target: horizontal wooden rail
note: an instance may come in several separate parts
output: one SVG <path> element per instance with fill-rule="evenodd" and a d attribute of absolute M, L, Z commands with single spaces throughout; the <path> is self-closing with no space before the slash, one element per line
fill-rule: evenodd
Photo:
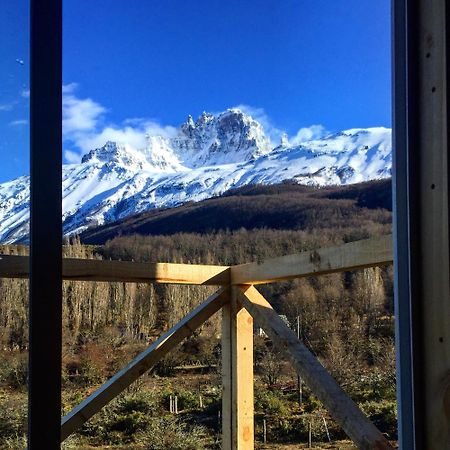
<path fill-rule="evenodd" d="M 333 273 L 370 267 L 391 264 L 393 260 L 392 251 L 392 235 L 385 236 L 352 242 L 336 246 L 269 259 L 261 263 L 253 263 L 231 266 L 231 284 L 261 284 L 309 276 Z"/>
<path fill-rule="evenodd" d="M 229 285 L 229 266 L 162 263 L 145 263 L 126 261 L 118 261 L 87 259 L 63 258 L 63 279 L 68 280 L 110 282 L 162 283 L 177 284 L 210 285 Z M 0 255 L 0 278 L 29 278 L 29 256 Z"/>
<path fill-rule="evenodd" d="M 288 356 L 299 373 L 312 391 L 328 410 L 330 414 L 359 448 L 365 450 L 388 450 L 393 448 L 383 435 L 361 411 L 358 407 L 342 389 L 316 358 L 287 326 L 263 296 L 252 286 L 239 286 L 243 295 L 239 298 L 244 306 L 271 339 L 274 345 Z"/>
<path fill-rule="evenodd" d="M 61 424 L 61 442 L 65 439 L 132 383 L 154 365 L 185 338 L 191 335 L 194 331 L 227 303 L 230 298 L 229 288 L 222 288 L 212 295 L 177 324 L 158 339 L 146 350 L 137 356 L 133 361 L 111 378 L 64 417 Z"/>
<path fill-rule="evenodd" d="M 230 266 L 163 263 L 141 263 L 137 262 L 63 258 L 63 279 L 67 280 L 90 281 L 159 283 L 205 285 L 225 285 L 234 284 L 261 284 L 303 277 L 384 265 L 392 264 L 392 235 L 357 241 L 341 245 L 270 259 L 260 263 L 252 263 Z M 29 274 L 29 260 L 28 256 L 0 255 L 0 278 L 27 278 Z"/>

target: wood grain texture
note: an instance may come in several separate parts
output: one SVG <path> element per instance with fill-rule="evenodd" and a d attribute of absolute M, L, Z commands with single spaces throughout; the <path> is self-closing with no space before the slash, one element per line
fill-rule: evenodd
<path fill-rule="evenodd" d="M 222 375 L 223 385 L 222 408 L 222 450 L 254 450 L 254 394 L 253 371 L 253 318 L 242 306 L 237 300 L 236 288 L 232 288 L 230 303 L 223 307 L 222 340 Z"/>
<path fill-rule="evenodd" d="M 288 327 L 254 286 L 239 286 L 243 295 L 239 297 L 244 306 L 254 318 L 257 323 L 261 326 L 277 348 L 288 356 L 296 369 L 311 390 L 324 405 L 336 421 L 359 448 L 365 450 L 393 449 L 384 436 L 360 410 L 319 362 Z"/>
<path fill-rule="evenodd" d="M 385 236 L 357 241 L 337 246 L 294 254 L 267 260 L 261 263 L 251 263 L 233 266 L 231 268 L 231 284 L 259 284 L 310 276 L 391 264 L 393 260 L 392 253 L 392 235 Z"/>
<path fill-rule="evenodd" d="M 232 360 L 232 378 L 233 406 L 234 412 L 232 425 L 234 429 L 233 435 L 234 439 L 234 444 L 233 449 L 240 450 L 254 450 L 254 387 L 253 364 L 253 318 L 246 309 L 242 307 L 241 303 L 237 301 L 237 295 L 236 288 L 232 288 L 232 298 L 231 305 L 232 313 L 231 334 Z"/>
<path fill-rule="evenodd" d="M 139 377 L 147 371 L 185 338 L 189 336 L 201 325 L 228 302 L 230 297 L 228 288 L 222 288 L 211 296 L 177 324 L 158 339 L 146 350 L 140 354 L 124 368 L 111 378 L 64 417 L 61 424 L 61 441 L 65 439 L 76 430 Z"/>
<path fill-rule="evenodd" d="M 67 280 L 86 281 L 113 282 L 157 283 L 180 284 L 211 285 L 229 285 L 229 266 L 163 263 L 143 263 L 128 261 L 116 261 L 87 259 L 63 258 L 63 279 Z M 0 255 L 0 278 L 29 278 L 29 256 Z"/>
<path fill-rule="evenodd" d="M 233 440 L 233 410 L 232 406 L 233 402 L 232 377 L 232 363 L 231 334 L 231 289 L 229 292 L 230 297 L 230 301 L 222 307 L 222 325 L 221 348 L 222 368 L 221 372 L 222 380 L 222 450 L 233 450 L 232 444 Z"/>

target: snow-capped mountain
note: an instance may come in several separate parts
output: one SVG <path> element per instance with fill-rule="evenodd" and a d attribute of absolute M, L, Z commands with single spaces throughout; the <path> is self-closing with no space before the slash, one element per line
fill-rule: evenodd
<path fill-rule="evenodd" d="M 271 184 L 292 180 L 302 184 L 319 185 L 347 184 L 390 177 L 392 163 L 391 130 L 384 128 L 351 129 L 297 145 L 291 145 L 285 135 L 278 146 L 272 144 L 259 123 L 250 116 L 237 109 L 231 109 L 217 115 L 203 113 L 196 121 L 190 116 L 173 137 L 147 136 L 146 148 L 135 149 L 126 143 L 107 142 L 103 147 L 91 150 L 82 159 L 80 164 L 63 165 L 63 221 L 65 234 L 79 233 L 89 227 L 117 220 L 132 214 L 158 207 L 172 207 L 188 201 L 197 201 L 221 194 L 229 189 L 249 184 Z M 29 178 L 25 176 L 0 185 L 0 242 L 11 243 L 26 240 L 28 232 Z"/>

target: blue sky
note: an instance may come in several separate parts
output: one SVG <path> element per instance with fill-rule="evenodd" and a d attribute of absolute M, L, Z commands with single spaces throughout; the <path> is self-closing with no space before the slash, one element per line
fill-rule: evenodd
<path fill-rule="evenodd" d="M 186 0 L 138 0 L 131 2 L 119 0 L 64 0 L 64 147 L 66 161 L 76 161 L 83 152 L 107 139 L 126 139 L 138 143 L 144 131 L 169 133 L 191 113 L 196 118 L 203 110 L 217 112 L 233 106 L 241 105 L 263 122 L 275 139 L 281 129 L 294 137 L 301 128 L 306 135 L 357 127 L 391 126 L 390 89 L 390 1 L 386 0 Z M 0 26 L 7 38 L 0 42 L 0 182 L 28 172 L 28 0 L 5 0 L 0 7 Z"/>

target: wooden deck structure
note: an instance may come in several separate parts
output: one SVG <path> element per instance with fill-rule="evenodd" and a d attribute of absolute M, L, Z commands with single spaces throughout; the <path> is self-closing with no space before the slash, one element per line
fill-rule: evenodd
<path fill-rule="evenodd" d="M 393 61 L 393 128 L 394 256 L 398 411 L 399 415 L 399 448 L 406 450 L 438 450 L 450 448 L 450 294 L 449 180 L 450 54 L 450 8 L 446 0 L 392 0 Z M 31 251 L 29 276 L 30 284 L 28 449 L 60 449 L 61 334 L 62 330 L 61 275 L 74 279 L 117 279 L 123 267 L 124 282 L 141 275 L 150 282 L 178 282 L 196 284 L 217 284 L 228 293 L 220 293 L 209 301 L 215 304 L 227 298 L 223 306 L 224 366 L 224 448 L 251 448 L 253 427 L 250 411 L 252 391 L 243 389 L 244 373 L 251 365 L 251 336 L 248 332 L 253 315 L 258 321 L 272 313 L 253 288 L 243 291 L 239 285 L 251 286 L 267 282 L 336 271 L 389 263 L 386 253 L 370 259 L 371 252 L 355 253 L 354 260 L 339 256 L 353 253 L 362 243 L 335 251 L 329 250 L 282 258 L 261 265 L 251 264 L 240 267 L 224 267 L 214 274 L 215 268 L 202 268 L 193 275 L 187 267 L 159 264 L 131 272 L 122 264 L 101 265 L 96 262 L 61 262 L 62 223 L 61 218 L 62 91 L 62 0 L 30 0 L 30 233 Z M 370 423 L 362 429 L 353 430 L 358 414 L 349 405 L 348 417 L 341 425 L 363 449 L 377 444 L 376 431 Z M 310 369 L 300 347 L 286 337 L 281 337 L 277 321 L 267 325 L 269 335 L 277 336 L 286 352 L 306 370 Z M 27 277 L 27 260 L 3 258 L 2 271 L 8 276 Z M 80 404 L 77 414 L 82 422 L 87 411 L 95 410 L 100 401 L 93 397 Z M 163 340 L 176 340 L 180 335 L 174 328 L 151 353 L 171 345 Z M 185 324 L 188 331 L 195 322 L 192 316 Z M 115 385 L 120 391 L 124 378 L 120 376 Z M 208 303 L 194 314 L 206 314 Z M 63 429 L 70 420 L 67 416 L 63 421 Z M 330 388 L 326 386 L 326 395 L 332 396 Z M 383 439 L 377 448 L 386 448 Z"/>
<path fill-rule="evenodd" d="M 184 339 L 189 336 L 215 313 L 222 309 L 222 373 L 223 387 L 222 416 L 223 450 L 249 450 L 254 448 L 253 387 L 253 349 L 253 320 L 264 330 L 274 343 L 290 360 L 311 390 L 327 408 L 330 414 L 360 449 L 392 449 L 384 436 L 359 409 L 315 357 L 288 327 L 254 285 L 392 264 L 392 236 L 388 235 L 271 259 L 262 262 L 231 266 L 194 265 L 188 264 L 146 263 L 76 259 L 63 259 L 62 270 L 62 279 L 89 281 L 187 284 L 202 285 L 215 285 L 220 288 L 170 330 L 165 333 L 125 367 L 101 386 L 63 418 L 61 424 L 61 442 L 79 428 L 103 407 L 153 366 Z M 29 257 L 25 256 L 0 255 L 0 278 L 28 278 Z"/>

